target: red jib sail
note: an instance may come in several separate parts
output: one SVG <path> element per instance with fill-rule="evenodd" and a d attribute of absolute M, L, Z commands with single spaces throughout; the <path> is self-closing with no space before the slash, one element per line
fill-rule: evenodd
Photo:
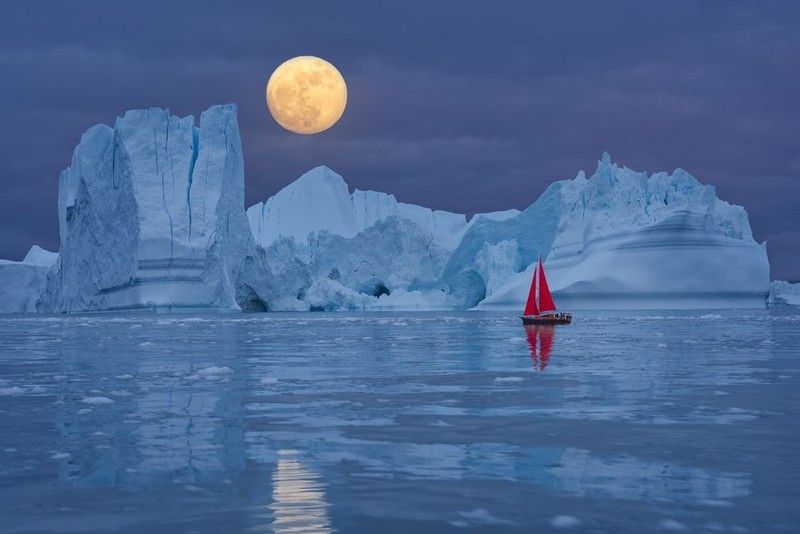
<path fill-rule="evenodd" d="M 536 302 L 536 288 L 537 272 L 534 268 L 534 276 L 533 276 L 527 301 L 523 314 L 526 316 L 533 315 L 538 315 L 539 313 Z"/>
<path fill-rule="evenodd" d="M 539 259 L 538 271 L 539 279 L 539 302 L 538 300 L 539 313 L 543 313 L 557 311 L 549 289 L 544 272 L 542 261 Z"/>

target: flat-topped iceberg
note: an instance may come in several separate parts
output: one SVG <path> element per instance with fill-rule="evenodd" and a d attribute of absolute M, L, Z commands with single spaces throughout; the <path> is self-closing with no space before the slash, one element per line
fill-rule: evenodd
<path fill-rule="evenodd" d="M 746 211 L 717 198 L 713 186 L 702 184 L 680 168 L 672 174 L 656 173 L 651 176 L 612 164 L 609 155 L 605 153 L 594 175 L 587 179 L 582 172 L 573 180 L 555 183 L 545 194 L 555 197 L 550 215 L 558 228 L 546 227 L 545 235 L 552 236 L 552 246 L 538 251 L 545 257 L 550 286 L 559 302 L 567 308 L 764 308 L 769 290 L 769 266 L 765 245 L 754 242 Z M 530 281 L 529 269 L 522 273 L 509 277 L 505 284 L 480 304 L 482 308 L 521 307 Z"/>
<path fill-rule="evenodd" d="M 269 283 L 266 269 L 257 254 L 244 211 L 244 180 L 242 155 L 235 105 L 213 106 L 203 113 L 197 128 L 193 117 L 178 118 L 161 109 L 135 110 L 118 119 L 113 128 L 101 124 L 88 130 L 75 150 L 71 166 L 61 174 L 59 185 L 60 254 L 37 308 L 44 311 L 120 310 L 142 308 L 208 308 L 230 310 L 253 307 L 264 310 Z"/>

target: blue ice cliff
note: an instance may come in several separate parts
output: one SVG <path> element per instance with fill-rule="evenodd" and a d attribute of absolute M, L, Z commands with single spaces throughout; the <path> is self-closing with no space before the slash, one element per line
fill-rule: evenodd
<path fill-rule="evenodd" d="M 244 177 L 241 144 L 234 105 L 213 106 L 202 114 L 197 128 L 193 117 L 178 118 L 161 109 L 129 111 L 112 127 L 99 125 L 87 130 L 74 152 L 71 166 L 61 173 L 59 188 L 60 253 L 36 308 L 40 311 L 69 312 L 92 310 L 118 310 L 142 308 L 213 308 L 223 310 L 264 309 L 270 285 L 269 276 L 257 252 L 244 211 Z"/>
<path fill-rule="evenodd" d="M 542 255 L 557 303 L 566 308 L 700 308 L 765 307 L 770 287 L 766 246 L 754 241 L 745 209 L 718 199 L 712 186 L 704 185 L 683 170 L 649 175 L 618 166 L 605 153 L 593 175 L 555 182 L 527 209 L 466 216 L 398 202 L 393 195 L 371 191 L 350 191 L 342 177 L 326 167 L 316 167 L 262 203 L 244 209 L 243 159 L 234 105 L 214 106 L 202 114 L 198 127 L 192 117 L 178 118 L 161 109 L 130 111 L 113 126 L 93 126 L 83 136 L 59 182 L 60 251 L 43 262 L 0 262 L 0 290 L 5 297 L 0 312 L 69 312 L 130 309 L 317 310 L 494 308 L 520 309 L 527 294 L 533 262 Z"/>

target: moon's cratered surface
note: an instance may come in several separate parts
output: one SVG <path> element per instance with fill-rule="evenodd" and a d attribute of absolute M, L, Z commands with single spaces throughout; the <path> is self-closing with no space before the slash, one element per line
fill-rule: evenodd
<path fill-rule="evenodd" d="M 321 132 L 333 126 L 343 114 L 347 100 L 347 87 L 341 74 L 332 64 L 320 58 L 312 56 L 299 56 L 282 63 L 270 76 L 266 89 L 266 98 L 269 111 L 277 122 L 286 129 L 299 134 L 312 134 Z"/>

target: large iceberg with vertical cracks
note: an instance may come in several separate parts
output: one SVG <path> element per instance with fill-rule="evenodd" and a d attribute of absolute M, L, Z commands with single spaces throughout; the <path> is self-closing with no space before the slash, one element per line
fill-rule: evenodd
<path fill-rule="evenodd" d="M 243 161 L 235 105 L 213 106 L 201 114 L 199 128 L 192 116 L 179 118 L 162 109 L 130 110 L 111 127 L 99 124 L 86 131 L 74 153 L 71 166 L 62 172 L 59 185 L 60 254 L 37 306 L 38 310 L 64 312 L 94 310 L 209 308 L 228 310 L 268 308 L 269 279 L 265 265 L 257 253 L 244 210 L 244 184 Z"/>

